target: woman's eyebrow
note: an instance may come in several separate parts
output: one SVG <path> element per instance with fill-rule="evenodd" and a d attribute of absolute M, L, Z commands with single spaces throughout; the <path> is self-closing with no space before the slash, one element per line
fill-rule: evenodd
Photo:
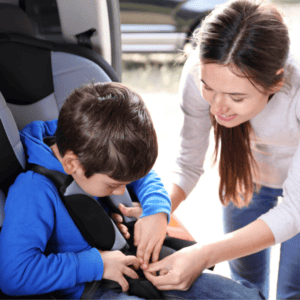
<path fill-rule="evenodd" d="M 237 95 L 238 96 L 245 96 L 248 94 L 244 93 L 239 93 L 235 92 L 231 93 L 232 92 L 226 93 L 225 92 L 222 94 L 228 94 L 233 96 Z M 207 85 L 203 79 L 200 79 L 201 82 L 205 84 L 205 85 L 211 89 L 213 89 L 208 85 Z"/>
<path fill-rule="evenodd" d="M 200 79 L 201 82 L 205 84 L 205 85 L 209 87 L 205 82 L 203 79 Z"/>

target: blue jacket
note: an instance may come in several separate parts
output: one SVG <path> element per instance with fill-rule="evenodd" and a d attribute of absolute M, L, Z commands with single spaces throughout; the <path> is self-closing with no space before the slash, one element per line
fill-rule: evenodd
<path fill-rule="evenodd" d="M 19 175 L 9 191 L 5 206 L 5 218 L 0 236 L 0 287 L 4 293 L 15 296 L 47 293 L 55 291 L 54 295 L 59 298 L 80 298 L 86 282 L 101 280 L 103 273 L 103 262 L 99 251 L 88 244 L 82 236 L 66 210 L 53 183 L 47 178 L 30 170 Z M 64 172 L 61 164 L 56 158 L 49 147 L 43 143 L 43 137 L 55 135 L 57 120 L 44 122 L 40 121 L 34 122 L 25 127 L 21 133 L 21 139 L 28 157 L 29 162 L 43 166 L 47 168 Z M 143 208 L 143 216 L 151 215 L 160 212 L 170 213 L 170 200 L 160 180 L 152 170 L 148 175 L 141 179 L 131 183 L 132 187 L 139 199 Z"/>

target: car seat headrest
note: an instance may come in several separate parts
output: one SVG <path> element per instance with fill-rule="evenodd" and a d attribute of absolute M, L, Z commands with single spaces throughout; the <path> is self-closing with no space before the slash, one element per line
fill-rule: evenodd
<path fill-rule="evenodd" d="M 35 32 L 33 24 L 27 15 L 22 9 L 15 5 L 4 3 L 0 3 L 0 32 L 11 33 L 15 33 L 34 37 L 35 36 Z"/>
<path fill-rule="evenodd" d="M 0 141 L 1 139 L 0 148 L 0 189 L 6 194 L 10 185 L 12 184 L 19 173 L 22 172 L 25 167 L 25 155 L 23 147 L 21 142 L 19 133 L 14 119 L 1 93 L 0 94 Z"/>

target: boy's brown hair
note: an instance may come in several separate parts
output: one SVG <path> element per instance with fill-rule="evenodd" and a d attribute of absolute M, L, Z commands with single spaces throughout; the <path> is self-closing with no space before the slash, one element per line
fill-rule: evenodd
<path fill-rule="evenodd" d="M 58 123 L 56 134 L 56 141 L 60 155 L 63 157 L 69 149 L 77 156 L 81 165 L 85 171 L 85 176 L 88 178 L 95 174 L 105 174 L 115 180 L 122 181 L 133 181 L 143 177 L 150 171 L 156 160 L 158 153 L 158 149 L 156 133 L 149 113 L 141 97 L 121 83 L 106 83 L 92 84 L 81 87 L 72 92 L 65 102 L 59 114 Z"/>

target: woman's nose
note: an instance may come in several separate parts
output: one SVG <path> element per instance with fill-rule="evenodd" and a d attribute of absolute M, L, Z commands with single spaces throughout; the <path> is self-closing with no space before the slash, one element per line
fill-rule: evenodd
<path fill-rule="evenodd" d="M 228 107 L 226 106 L 225 99 L 220 95 L 216 96 L 215 96 L 213 100 L 212 100 L 210 104 L 211 104 L 211 108 L 210 110 L 213 115 L 223 114 L 227 114 L 225 113 L 228 112 Z"/>

